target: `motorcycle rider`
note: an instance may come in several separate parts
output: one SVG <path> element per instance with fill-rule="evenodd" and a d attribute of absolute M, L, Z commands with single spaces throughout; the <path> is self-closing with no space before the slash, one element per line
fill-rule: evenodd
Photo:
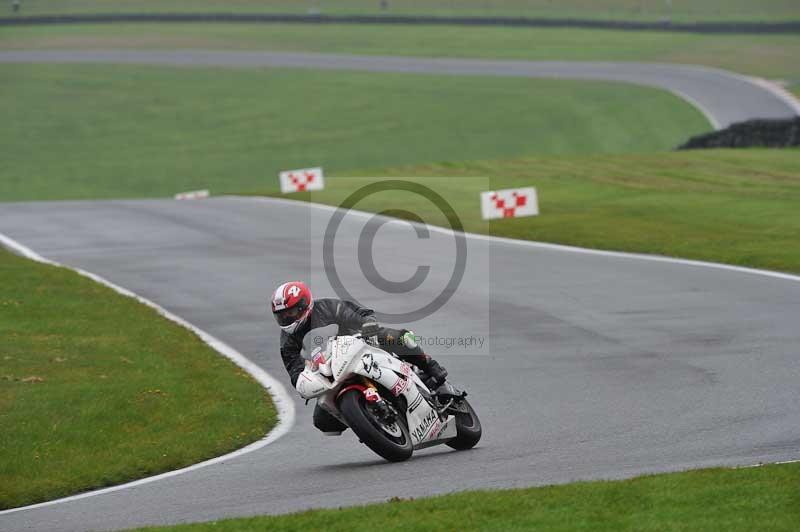
<path fill-rule="evenodd" d="M 380 327 L 374 315 L 374 311 L 349 301 L 333 298 L 314 299 L 309 288 L 303 282 L 294 281 L 281 284 L 272 295 L 271 308 L 273 315 L 281 329 L 280 350 L 283 362 L 294 387 L 300 374 L 305 369 L 306 361 L 301 355 L 305 335 L 311 330 L 333 324 L 338 325 L 338 335 L 352 335 L 358 333 L 367 338 L 376 337 L 380 346 L 422 370 L 426 376 L 424 380 L 429 389 L 435 389 L 445 382 L 447 371 L 420 348 L 413 333 L 409 330 Z M 332 415 L 317 405 L 313 417 L 315 427 L 329 435 L 338 435 L 347 427 Z"/>

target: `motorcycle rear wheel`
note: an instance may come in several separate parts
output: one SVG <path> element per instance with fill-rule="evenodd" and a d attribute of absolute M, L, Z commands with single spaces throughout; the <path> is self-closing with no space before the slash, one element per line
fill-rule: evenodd
<path fill-rule="evenodd" d="M 339 405 L 339 409 L 349 426 L 358 437 L 364 443 L 373 451 L 385 459 L 392 462 L 399 462 L 409 459 L 413 452 L 413 445 L 408 429 L 402 420 L 398 420 L 391 426 L 387 426 L 371 412 L 361 390 L 349 390 L 342 395 Z"/>
<path fill-rule="evenodd" d="M 445 443 L 455 450 L 465 450 L 474 447 L 480 439 L 482 434 L 482 429 L 480 421 L 476 413 L 467 400 L 462 397 L 461 402 L 466 412 L 459 412 L 455 414 L 456 422 L 457 436 Z"/>

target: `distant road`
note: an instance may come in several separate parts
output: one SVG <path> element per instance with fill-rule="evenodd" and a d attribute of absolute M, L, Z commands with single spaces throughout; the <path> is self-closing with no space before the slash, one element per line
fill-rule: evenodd
<path fill-rule="evenodd" d="M 760 80 L 717 69 L 688 65 L 615 62 L 519 61 L 408 57 L 396 56 L 365 56 L 330 54 L 191 50 L 169 51 L 137 51 L 129 50 L 78 51 L 61 50 L 57 51 L 0 51 L 0 63 L 115 63 L 182 66 L 259 67 L 280 67 L 451 75 L 547 78 L 626 82 L 668 90 L 680 96 L 702 111 L 714 128 L 723 128 L 733 123 L 755 118 L 787 118 L 800 114 L 800 108 L 795 100 Z"/>
<path fill-rule="evenodd" d="M 564 28 L 587 28 L 598 29 L 703 33 L 796 33 L 800 31 L 800 20 L 769 22 L 746 21 L 712 22 L 633 21 L 567 18 L 549 18 L 494 16 L 375 15 L 280 14 L 276 13 L 95 13 L 91 14 L 65 14 L 0 17 L 0 25 L 33 25 L 119 23 L 186 22 L 211 23 L 290 23 L 313 24 L 373 24 L 485 26 Z"/>

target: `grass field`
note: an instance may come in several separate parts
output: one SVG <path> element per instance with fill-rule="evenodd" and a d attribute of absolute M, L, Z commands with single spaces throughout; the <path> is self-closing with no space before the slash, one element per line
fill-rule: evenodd
<path fill-rule="evenodd" d="M 526 154 L 572 154 L 606 152 L 640 152 L 670 149 L 692 135 L 711 128 L 700 113 L 677 97 L 662 91 L 620 84 L 537 80 L 263 69 L 219 70 L 89 65 L 5 65 L 0 68 L 4 81 L 0 88 L 0 144 L 5 148 L 0 174 L 0 201 L 59 199 L 168 196 L 186 189 L 210 188 L 212 193 L 247 190 L 275 181 L 278 170 L 320 164 L 331 172 L 424 162 L 511 158 Z"/>
<path fill-rule="evenodd" d="M 526 489 L 468 492 L 417 500 L 401 500 L 373 505 L 333 510 L 318 510 L 282 516 L 249 518 L 179 526 L 141 529 L 151 532 L 256 531 L 303 531 L 308 530 L 351 531 L 355 523 L 379 524 L 382 531 L 527 531 L 531 530 L 564 531 L 715 531 L 796 531 L 800 516 L 800 463 L 741 469 L 714 469 L 648 476 L 619 481 L 589 482 Z"/>
<path fill-rule="evenodd" d="M 186 24 L 115 24 L 36 27 L 9 27 L 0 31 L 0 50 L 21 49 L 93 49 L 162 48 L 235 49 L 393 55 L 492 58 L 510 59 L 662 62 L 706 65 L 762 77 L 783 79 L 800 85 L 800 35 L 703 35 L 679 33 L 611 31 L 607 30 L 464 27 L 419 27 L 339 25 Z"/>
<path fill-rule="evenodd" d="M 660 254 L 800 273 L 800 218 L 796 206 L 800 198 L 800 149 L 790 150 L 723 150 L 634 155 L 583 156 L 566 158 L 544 157 L 499 161 L 446 163 L 364 171 L 356 174 L 407 177 L 434 185 L 458 213 L 467 231 L 595 248 Z M 469 180 L 466 176 L 488 176 L 492 189 L 534 185 L 538 190 L 541 215 L 537 217 L 497 220 L 488 225 L 480 219 L 479 194 L 485 180 Z M 448 225 L 433 205 L 416 195 L 393 192 L 367 198 L 355 208 L 376 212 L 390 208 L 402 208 L 420 215 L 424 220 L 437 225 Z M 337 205 L 353 191 L 376 178 L 340 177 L 328 179 L 326 191 L 292 195 L 299 198 Z M 426 180 L 426 176 L 453 176 L 452 181 Z M 274 186 L 261 192 L 278 195 Z"/>
<path fill-rule="evenodd" d="M 383 6 L 379 0 L 191 0 L 23 0 L 20 15 L 68 13 L 136 13 L 173 12 L 280 13 L 383 14 L 391 15 L 416 14 L 471 16 L 519 16 L 553 18 L 579 18 L 637 20 L 654 20 L 671 19 L 680 21 L 715 20 L 775 20 L 800 19 L 800 7 L 793 0 L 760 0 L 756 2 L 744 0 L 563 0 L 556 2 L 549 0 L 460 0 L 456 3 L 451 0 L 386 0 Z"/>
<path fill-rule="evenodd" d="M 0 427 L 0 509 L 24 505 L 168 471 L 232 451 L 262 437 L 276 423 L 276 412 L 266 391 L 247 374 L 204 343 L 191 332 L 159 316 L 156 311 L 66 269 L 45 265 L 18 257 L 0 248 Z"/>

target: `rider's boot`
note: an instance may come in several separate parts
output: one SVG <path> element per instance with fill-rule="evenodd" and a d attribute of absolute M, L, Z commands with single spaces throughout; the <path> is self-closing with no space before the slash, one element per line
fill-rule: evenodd
<path fill-rule="evenodd" d="M 405 358 L 417 366 L 424 373 L 426 377 L 423 381 L 432 392 L 444 383 L 448 374 L 446 369 L 428 355 L 424 354 L 418 344 L 413 331 L 405 330 L 399 342 L 410 352 Z"/>

